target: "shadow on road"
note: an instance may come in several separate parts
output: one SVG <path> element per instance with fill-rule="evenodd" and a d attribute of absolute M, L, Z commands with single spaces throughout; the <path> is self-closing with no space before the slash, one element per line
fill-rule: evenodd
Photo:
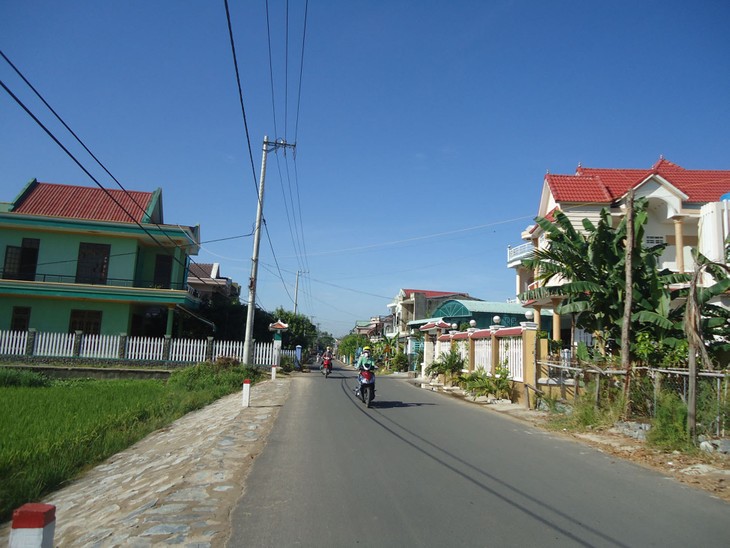
<path fill-rule="evenodd" d="M 398 401 L 389 401 L 373 400 L 371 403 L 371 407 L 380 409 L 399 408 L 417 407 L 424 406 L 432 406 L 437 404 L 431 403 L 410 403 Z"/>

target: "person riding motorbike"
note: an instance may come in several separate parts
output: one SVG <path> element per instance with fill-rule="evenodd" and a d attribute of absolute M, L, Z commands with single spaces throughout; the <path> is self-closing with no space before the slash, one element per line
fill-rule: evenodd
<path fill-rule="evenodd" d="M 321 361 L 322 365 L 320 367 L 320 371 L 323 370 L 325 363 L 326 360 L 329 360 L 330 371 L 332 366 L 332 361 L 334 357 L 332 350 L 330 346 L 327 346 L 325 351 L 321 354 Z"/>
<path fill-rule="evenodd" d="M 375 361 L 372 357 L 371 353 L 371 349 L 369 346 L 365 346 L 362 351 L 355 365 L 355 367 L 358 372 L 363 369 L 373 370 L 377 368 Z M 360 381 L 358 376 L 358 384 L 356 390 L 355 389 L 356 396 L 360 396 Z M 374 398 L 374 392 L 373 394 L 373 400 Z"/>

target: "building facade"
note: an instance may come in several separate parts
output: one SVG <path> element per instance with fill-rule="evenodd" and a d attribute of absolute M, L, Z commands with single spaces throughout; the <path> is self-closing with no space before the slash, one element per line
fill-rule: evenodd
<path fill-rule="evenodd" d="M 0 280 L 0 330 L 29 330 L 64 332 L 79 331 L 96 334 L 171 334 L 173 317 L 177 310 L 198 308 L 200 301 L 189 289 L 187 281 L 190 257 L 199 253 L 199 227 L 163 224 L 162 193 L 160 189 L 150 192 L 129 191 L 44 183 L 34 179 L 27 184 L 13 201 L 0 204 L 0 252 L 4 253 Z"/>

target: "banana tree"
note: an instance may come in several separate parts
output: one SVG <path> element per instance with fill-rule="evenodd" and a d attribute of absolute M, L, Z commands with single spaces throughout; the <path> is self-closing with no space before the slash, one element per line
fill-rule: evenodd
<path fill-rule="evenodd" d="M 586 218 L 582 220 L 583 231 L 579 232 L 564 213 L 556 210 L 554 222 L 540 217 L 535 220 L 547 235 L 549 243 L 546 248 L 537 250 L 533 258 L 523 261 L 523 265 L 538 272 L 537 280 L 543 282 L 543 287 L 520 294 L 522 300 L 559 296 L 563 299 L 555 311 L 561 314 L 574 314 L 577 326 L 594 334 L 601 356 L 618 352 L 624 311 L 625 285 L 625 254 L 626 224 L 624 219 L 617 227 L 613 227 L 609 210 L 604 208 L 596 225 Z M 632 332 L 649 331 L 654 338 L 675 340 L 681 333 L 681 312 L 671 307 L 672 301 L 681 295 L 679 290 L 672 289 L 672 284 L 689 281 L 689 275 L 675 274 L 666 269 L 659 270 L 658 265 L 665 243 L 648 247 L 643 244 L 644 227 L 648 218 L 648 201 L 640 198 L 635 205 L 634 236 L 635 243 L 632 258 L 632 271 L 633 275 Z M 555 279 L 564 279 L 566 283 L 555 286 L 544 285 Z"/>

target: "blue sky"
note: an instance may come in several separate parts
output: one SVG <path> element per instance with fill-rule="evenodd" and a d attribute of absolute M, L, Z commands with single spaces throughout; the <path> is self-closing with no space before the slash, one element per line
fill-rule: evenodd
<path fill-rule="evenodd" d="M 520 244 L 520 233 L 535 217 L 544 173 L 572 173 L 579 162 L 589 167 L 648 168 L 662 155 L 686 169 L 730 169 L 730 3 L 723 1 L 538 1 L 310 0 L 302 66 L 301 56 L 305 1 L 289 0 L 288 57 L 286 52 L 286 1 L 269 0 L 267 24 L 266 1 L 229 1 L 252 153 L 248 147 L 238 95 L 223 1 L 166 0 L 113 2 L 32 0 L 0 3 L 0 48 L 128 190 L 162 189 L 166 223 L 201 225 L 203 247 L 195 262 L 221 262 L 222 273 L 246 286 L 250 271 L 253 227 L 263 136 L 297 141 L 297 154 L 268 153 L 264 214 L 270 239 L 262 238 L 257 303 L 267 310 L 295 308 L 335 336 L 346 334 L 357 320 L 384 313 L 400 287 L 463 292 L 499 302 L 514 297 L 514 275 L 506 266 L 506 246 Z M 92 180 L 0 89 L 0 201 L 11 201 L 28 180 L 95 186 Z M 106 187 L 119 188 L 56 121 L 1 58 L 0 78 Z M 296 271 L 302 271 L 295 294 Z"/>

